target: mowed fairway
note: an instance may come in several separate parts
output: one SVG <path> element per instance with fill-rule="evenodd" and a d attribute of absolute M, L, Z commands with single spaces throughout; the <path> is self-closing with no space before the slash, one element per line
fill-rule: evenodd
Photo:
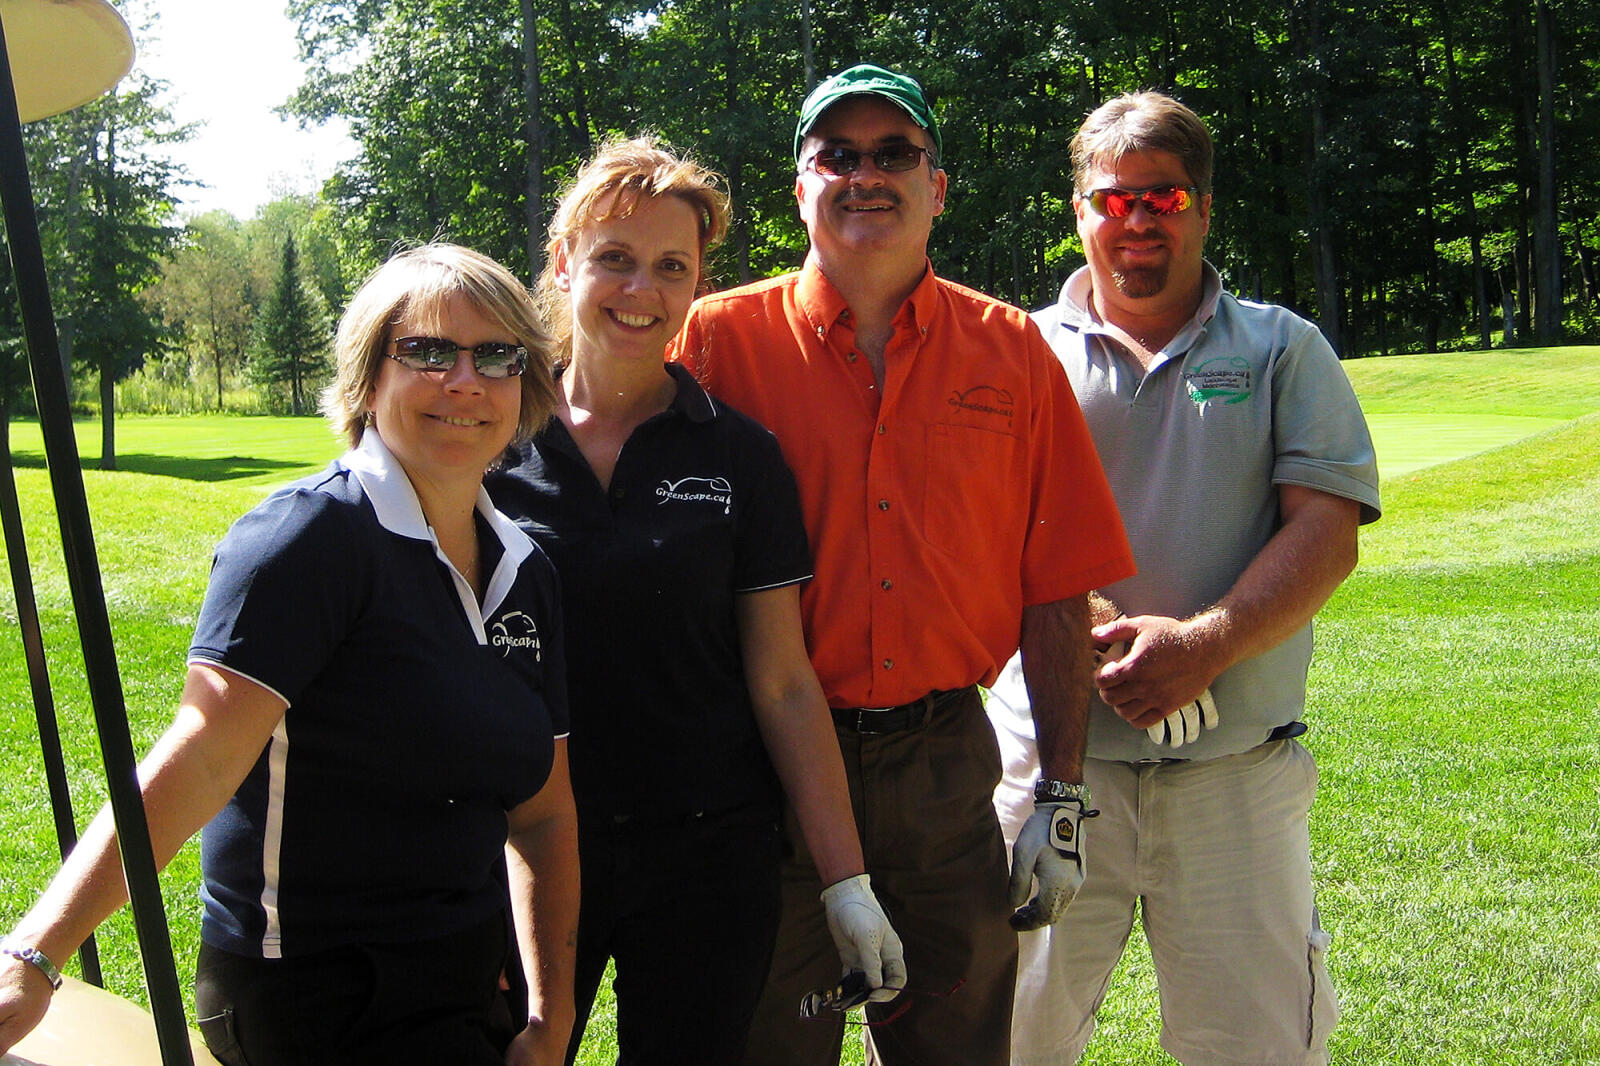
<path fill-rule="evenodd" d="M 1600 1064 L 1600 968 L 1592 943 L 1600 921 L 1600 458 L 1600 348 L 1569 348 L 1354 361 L 1345 365 L 1372 419 L 1384 481 L 1384 518 L 1362 530 L 1362 564 L 1320 616 L 1308 719 L 1323 778 L 1311 825 L 1324 923 L 1335 937 L 1329 958 L 1345 1014 L 1332 1042 L 1336 1062 Z M 184 653 L 215 540 L 270 485 L 324 465 L 339 447 L 316 419 L 129 419 L 118 424 L 122 473 L 85 472 L 136 743 L 142 751 L 166 723 L 179 688 Z M 54 845 L 8 575 L 0 579 L 0 927 L 8 928 L 54 869 Z M 19 483 L 80 824 L 105 795 L 35 426 L 13 426 Z M 1116 976 L 1086 1061 L 1104 1066 L 1169 1061 L 1158 1047 L 1156 995 L 1147 953 L 1135 947 Z M 173 937 L 186 983 L 197 943 L 196 850 L 192 843 L 164 879 Z M 142 998 L 130 926 L 120 918 L 100 938 L 112 987 Z M 592 1032 L 580 1062 L 596 1066 L 614 1057 L 606 1031 Z M 85 456 L 98 455 L 98 426 L 78 426 Z M 862 1061 L 852 1040 L 846 1061 Z"/>

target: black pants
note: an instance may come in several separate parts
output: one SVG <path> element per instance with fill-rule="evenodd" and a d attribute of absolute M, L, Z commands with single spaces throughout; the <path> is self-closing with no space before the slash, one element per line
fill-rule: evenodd
<path fill-rule="evenodd" d="M 768 968 L 779 916 L 778 833 L 775 823 L 733 825 L 707 818 L 684 824 L 583 834 L 580 844 L 583 886 L 576 969 L 577 1022 L 566 1062 L 573 1063 L 608 959 L 615 959 L 618 1066 L 717 1066 L 738 1063 Z"/>
<path fill-rule="evenodd" d="M 351 946 L 284 960 L 248 958 L 202 944 L 196 972 L 196 999 L 200 1030 L 212 1054 L 226 1066 L 311 1066 L 355 1064 L 441 1063 L 503 1066 L 503 1052 L 513 1033 L 511 1016 L 497 987 L 507 950 L 504 919 L 499 917 L 452 936 L 420 943 Z"/>

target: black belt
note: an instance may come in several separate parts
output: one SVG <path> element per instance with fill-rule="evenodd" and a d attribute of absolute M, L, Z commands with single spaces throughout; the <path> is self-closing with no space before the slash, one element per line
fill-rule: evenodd
<path fill-rule="evenodd" d="M 1280 725 L 1271 730 L 1263 743 L 1267 743 L 1295 738 L 1303 735 L 1309 730 L 1305 723 L 1297 720 Z M 1156 765 L 1161 764 L 1184 763 L 1195 761 L 1187 758 L 1169 758 L 1138 759 L 1131 765 Z"/>
<path fill-rule="evenodd" d="M 862 734 L 889 734 L 919 728 L 933 712 L 971 692 L 971 687 L 953 690 L 936 690 L 912 702 L 888 708 L 829 708 L 837 727 Z"/>

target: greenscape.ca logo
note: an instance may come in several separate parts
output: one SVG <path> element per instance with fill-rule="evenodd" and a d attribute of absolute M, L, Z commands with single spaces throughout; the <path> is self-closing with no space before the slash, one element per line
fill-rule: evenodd
<path fill-rule="evenodd" d="M 1237 404 L 1250 398 L 1252 388 L 1250 365 L 1246 359 L 1236 356 L 1225 356 L 1208 360 L 1184 371 L 1183 378 L 1191 401 L 1199 408 L 1215 402 L 1226 405 Z"/>

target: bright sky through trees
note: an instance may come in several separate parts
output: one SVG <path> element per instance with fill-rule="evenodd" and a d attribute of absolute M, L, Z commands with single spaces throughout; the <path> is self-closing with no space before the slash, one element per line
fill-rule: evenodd
<path fill-rule="evenodd" d="M 302 81 L 292 22 L 284 15 L 285 0 L 228 0 L 224 8 L 212 0 L 161 0 L 156 7 L 159 17 L 147 35 L 139 29 L 139 5 L 114 0 L 135 31 L 136 67 L 170 84 L 165 98 L 178 122 L 205 122 L 188 144 L 172 146 L 171 155 L 187 169 L 189 175 L 210 187 L 181 189 L 184 215 L 220 208 L 249 219 L 257 207 L 287 192 L 314 192 L 345 156 L 355 151 L 340 122 L 301 131 L 296 121 L 279 118 L 272 109 L 282 104 Z"/>

